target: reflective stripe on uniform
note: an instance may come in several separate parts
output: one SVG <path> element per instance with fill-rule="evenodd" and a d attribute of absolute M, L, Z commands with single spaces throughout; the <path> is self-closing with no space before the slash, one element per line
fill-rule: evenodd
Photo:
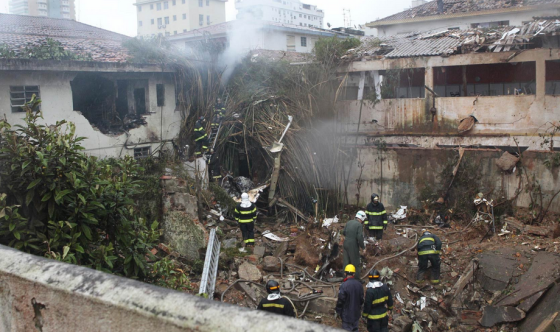
<path fill-rule="evenodd" d="M 254 219 L 238 219 L 237 221 L 240 223 L 249 223 L 254 221 Z"/>
<path fill-rule="evenodd" d="M 440 283 L 440 280 L 431 280 L 432 285 L 433 284 L 437 284 Z"/>
<path fill-rule="evenodd" d="M 386 301 L 388 301 L 388 296 L 387 296 L 380 298 L 373 301 L 372 300 L 372 304 L 377 304 L 382 303 Z"/>
<path fill-rule="evenodd" d="M 388 221 L 386 220 L 383 221 L 384 224 L 388 224 Z"/>
<path fill-rule="evenodd" d="M 435 242 L 435 239 L 430 237 L 426 237 L 428 238 L 424 238 L 419 241 L 419 243 L 422 243 L 424 241 L 430 241 Z"/>
<path fill-rule="evenodd" d="M 386 214 L 386 210 L 384 210 L 380 212 L 370 212 L 366 210 L 366 214 L 375 216 L 379 216 L 385 214 Z"/>
<path fill-rule="evenodd" d="M 425 255 L 434 254 L 438 254 L 441 252 L 437 250 L 428 250 L 424 251 L 418 252 L 418 255 Z"/>
<path fill-rule="evenodd" d="M 263 304 L 263 307 L 266 308 L 271 307 L 280 308 L 284 308 L 285 306 L 281 304 L 270 303 L 268 304 Z"/>
<path fill-rule="evenodd" d="M 379 315 L 367 315 L 367 318 L 372 320 L 376 320 L 381 319 L 387 316 L 387 312 L 384 313 Z"/>
<path fill-rule="evenodd" d="M 383 226 L 369 226 L 369 229 L 380 230 L 384 229 L 383 228 Z"/>
<path fill-rule="evenodd" d="M 246 243 L 253 243 L 256 241 L 253 239 L 248 239 L 243 241 Z"/>
<path fill-rule="evenodd" d="M 194 140 L 197 141 L 198 141 L 207 137 L 207 136 L 205 133 L 204 135 Z"/>
<path fill-rule="evenodd" d="M 240 214 L 247 214 L 256 213 L 257 209 L 255 207 L 253 210 L 249 211 L 238 211 L 237 209 L 234 211 Z"/>
<path fill-rule="evenodd" d="M 388 307 L 389 310 L 392 310 L 393 308 L 393 306 Z"/>

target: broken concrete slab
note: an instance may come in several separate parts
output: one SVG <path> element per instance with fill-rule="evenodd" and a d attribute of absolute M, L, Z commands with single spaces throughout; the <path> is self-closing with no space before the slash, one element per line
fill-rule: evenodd
<path fill-rule="evenodd" d="M 272 256 L 265 256 L 263 260 L 263 270 L 269 272 L 279 272 L 281 268 L 281 264 L 280 260 L 276 257 Z"/>
<path fill-rule="evenodd" d="M 238 240 L 235 238 L 229 238 L 231 239 L 227 239 L 223 241 L 222 242 L 222 249 L 226 249 L 235 248 L 237 244 Z"/>
<path fill-rule="evenodd" d="M 238 271 L 240 279 L 252 281 L 259 281 L 262 279 L 262 275 L 259 269 L 254 265 L 247 262 L 244 262 L 244 263 L 240 265 Z"/>
<path fill-rule="evenodd" d="M 546 291 L 539 301 L 527 315 L 525 319 L 519 326 L 519 332 L 534 332 L 545 321 L 553 317 L 555 313 L 560 312 L 560 290 L 560 283 L 555 283 L 550 289 Z M 551 331 L 560 331 L 560 317 L 558 314 L 552 321 L 551 326 L 553 326 L 557 329 Z"/>
<path fill-rule="evenodd" d="M 253 251 L 253 254 L 257 255 L 259 258 L 263 258 L 265 254 L 266 250 L 267 249 L 263 246 L 256 246 Z"/>
<path fill-rule="evenodd" d="M 526 312 L 526 313 L 530 311 L 531 309 L 545 292 L 545 290 L 543 290 L 522 301 L 520 305 L 516 307 L 518 308 Z"/>
<path fill-rule="evenodd" d="M 517 306 L 524 300 L 529 298 L 536 294 L 545 290 L 552 286 L 555 281 L 560 277 L 560 255 L 548 252 L 539 252 L 534 258 L 531 266 L 527 272 L 521 276 L 520 282 L 516 284 L 514 289 L 511 294 L 499 301 L 496 305 L 505 306 Z"/>
<path fill-rule="evenodd" d="M 539 226 L 526 226 L 525 228 L 525 232 L 529 234 L 534 235 L 545 237 L 552 237 L 553 233 L 553 229 L 551 227 Z"/>
<path fill-rule="evenodd" d="M 483 310 L 483 315 L 479 322 L 482 326 L 487 327 L 492 327 L 498 324 L 503 323 L 516 322 L 522 320 L 526 316 L 525 312 L 519 309 L 514 307 L 492 306 L 486 306 Z"/>
<path fill-rule="evenodd" d="M 274 254 L 272 254 L 276 257 L 279 257 L 285 254 L 288 249 L 289 243 L 287 242 L 283 242 L 281 243 L 280 243 L 274 252 Z"/>
<path fill-rule="evenodd" d="M 488 253 L 483 253 L 478 256 L 479 263 L 479 267 L 477 274 L 478 279 L 482 287 L 487 291 L 492 293 L 503 290 L 507 287 L 513 275 L 515 269 L 519 264 L 517 260 L 511 257 L 516 252 L 507 250 Z"/>

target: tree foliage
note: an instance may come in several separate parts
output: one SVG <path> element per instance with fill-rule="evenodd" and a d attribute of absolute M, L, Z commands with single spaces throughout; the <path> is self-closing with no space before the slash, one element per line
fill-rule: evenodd
<path fill-rule="evenodd" d="M 145 256 L 157 242 L 160 235 L 157 221 L 150 223 L 137 215 L 135 198 L 143 192 L 145 183 L 138 179 L 144 170 L 130 157 L 118 160 L 99 160 L 82 153 L 83 148 L 80 144 L 84 138 L 76 136 L 74 124 L 64 121 L 48 126 L 40 124 L 41 114 L 37 110 L 40 100 L 33 100 L 26 109 L 25 126 L 16 125 L 12 128 L 8 122 L 0 123 L 3 145 L 1 152 L 0 192 L 4 192 L 0 201 L 0 209 L 5 212 L 0 214 L 0 243 L 31 253 L 86 266 L 131 277 L 145 278 L 149 272 Z"/>

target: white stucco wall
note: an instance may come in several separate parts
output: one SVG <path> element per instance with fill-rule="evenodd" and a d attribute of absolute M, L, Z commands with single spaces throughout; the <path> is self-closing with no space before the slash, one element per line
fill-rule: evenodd
<path fill-rule="evenodd" d="M 12 113 L 10 105 L 10 86 L 39 85 L 42 103 L 41 108 L 45 124 L 52 124 L 63 119 L 76 124 L 76 135 L 87 138 L 82 143 L 87 154 L 102 157 L 121 157 L 127 155 L 133 155 L 135 147 L 151 146 L 153 152 L 160 145 L 159 141 L 173 139 L 178 135 L 181 121 L 181 114 L 176 110 L 174 81 L 161 73 L 138 73 L 134 74 L 120 73 L 110 73 L 102 74 L 105 78 L 124 80 L 148 80 L 147 98 L 149 114 L 144 116 L 148 124 L 119 135 L 107 135 L 94 128 L 82 114 L 73 110 L 73 100 L 70 82 L 76 77 L 77 73 L 61 72 L 0 71 L 0 116 L 5 116 L 11 125 L 23 124 L 24 113 Z M 156 84 L 165 84 L 165 107 L 157 107 Z M 129 148 L 125 148 L 125 142 Z M 165 145 L 169 148 L 170 144 Z"/>
<path fill-rule="evenodd" d="M 421 31 L 428 31 L 440 29 L 454 28 L 465 29 L 470 29 L 472 23 L 480 23 L 502 21 L 509 21 L 509 25 L 514 26 L 520 26 L 524 22 L 533 20 L 533 17 L 538 17 L 558 15 L 560 13 L 560 9 L 544 9 L 539 10 L 520 12 L 515 12 L 495 14 L 460 17 L 427 21 L 423 21 L 397 24 L 377 27 L 377 35 L 380 37 L 392 36 L 397 34 Z"/>

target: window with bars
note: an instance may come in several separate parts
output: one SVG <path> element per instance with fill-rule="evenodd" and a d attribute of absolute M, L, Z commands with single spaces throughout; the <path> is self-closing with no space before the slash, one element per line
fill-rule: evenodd
<path fill-rule="evenodd" d="M 147 146 L 149 147 L 145 147 L 135 148 L 134 151 L 134 158 L 137 159 L 141 159 L 148 158 L 151 154 L 151 147 Z"/>
<path fill-rule="evenodd" d="M 40 98 L 39 86 L 10 86 L 10 99 L 12 112 L 24 112 L 23 105 L 24 107 L 26 103 L 30 102 L 34 94 L 38 98 Z"/>

